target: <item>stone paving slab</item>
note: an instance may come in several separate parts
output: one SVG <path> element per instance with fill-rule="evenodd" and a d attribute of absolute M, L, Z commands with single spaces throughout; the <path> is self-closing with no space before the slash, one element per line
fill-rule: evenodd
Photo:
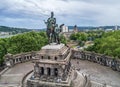
<path fill-rule="evenodd" d="M 114 87 L 120 87 L 120 72 L 114 71 L 109 67 L 103 66 L 99 64 L 87 61 L 87 60 L 74 59 L 73 58 L 71 62 L 73 65 L 74 66 L 79 70 L 81 70 L 78 72 L 84 73 L 88 75 L 89 74 L 90 75 L 90 79 L 94 81 L 98 81 L 97 82 L 105 84 L 105 83 Z"/>
<path fill-rule="evenodd" d="M 0 87 L 19 87 L 21 83 L 22 79 L 26 73 L 27 74 L 29 71 L 33 70 L 33 63 L 29 62 L 24 63 L 18 64 L 8 70 L 1 76 L 0 81 Z"/>
<path fill-rule="evenodd" d="M 54 43 L 56 44 L 47 45 L 42 47 L 42 49 L 56 49 L 54 50 L 60 49 L 65 46 L 65 45 L 61 43 L 62 44 L 58 44 Z"/>

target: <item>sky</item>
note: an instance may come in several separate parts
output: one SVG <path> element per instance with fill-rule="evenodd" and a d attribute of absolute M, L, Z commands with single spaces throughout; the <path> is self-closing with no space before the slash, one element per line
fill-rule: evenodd
<path fill-rule="evenodd" d="M 51 11 L 53 11 L 57 20 L 57 22 L 59 25 L 64 23 L 67 26 L 71 25 L 74 26 L 74 25 L 81 26 L 95 26 L 114 25 L 120 25 L 120 0 L 0 0 L 0 25 L 14 27 L 26 28 L 33 29 L 41 29 L 46 27 L 43 20 L 47 20 L 48 16 L 49 18 L 50 16 Z"/>

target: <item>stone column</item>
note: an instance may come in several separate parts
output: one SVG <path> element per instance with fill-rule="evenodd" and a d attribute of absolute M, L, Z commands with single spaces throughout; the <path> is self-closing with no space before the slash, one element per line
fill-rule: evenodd
<path fill-rule="evenodd" d="M 51 68 L 51 76 L 54 76 L 54 68 Z"/>
<path fill-rule="evenodd" d="M 80 60 L 82 57 L 81 53 L 80 52 L 79 55 L 78 53 Z"/>
<path fill-rule="evenodd" d="M 62 73 L 63 74 L 61 67 L 59 70 L 58 68 L 58 76 L 61 77 L 62 77 Z"/>
<path fill-rule="evenodd" d="M 44 74 L 47 75 L 47 67 L 44 67 Z"/>
<path fill-rule="evenodd" d="M 39 69 L 39 65 L 36 63 L 35 62 L 34 69 L 34 75 L 36 79 L 39 79 L 40 75 Z"/>

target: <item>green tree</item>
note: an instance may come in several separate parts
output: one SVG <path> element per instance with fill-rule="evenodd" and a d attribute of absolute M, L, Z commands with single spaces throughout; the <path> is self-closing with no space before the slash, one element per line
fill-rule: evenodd
<path fill-rule="evenodd" d="M 115 57 L 116 58 L 120 58 L 120 46 L 119 48 L 120 44 L 120 31 L 116 31 L 112 32 L 108 32 L 102 34 L 104 35 L 102 37 L 97 39 L 94 41 L 94 45 L 91 47 L 89 47 L 85 50 L 91 51 L 95 51 L 95 52 L 104 54 Z"/>
<path fill-rule="evenodd" d="M 5 54 L 10 53 L 15 54 L 24 52 L 35 51 L 40 50 L 42 46 L 46 45 L 48 40 L 45 32 L 35 32 L 31 31 L 33 32 L 29 32 L 17 35 L 9 38 L 1 39 L 0 40 L 0 64 L 2 64 L 4 60 L 4 58 L 3 58 Z"/>
<path fill-rule="evenodd" d="M 2 65 L 4 60 L 3 58 L 6 53 L 7 55 L 7 43 L 6 39 L 0 39 L 0 65 Z"/>
<path fill-rule="evenodd" d="M 66 40 L 65 36 L 61 35 L 60 37 L 61 43 L 67 44 L 67 38 Z"/>

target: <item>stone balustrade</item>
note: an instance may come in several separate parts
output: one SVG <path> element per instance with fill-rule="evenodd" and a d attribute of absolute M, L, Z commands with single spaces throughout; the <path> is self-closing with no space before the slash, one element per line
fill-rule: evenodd
<path fill-rule="evenodd" d="M 82 60 L 86 60 L 100 64 L 106 66 L 110 67 L 114 70 L 116 70 L 120 72 L 120 59 L 116 59 L 112 57 L 104 55 L 105 54 L 100 54 L 92 52 L 84 51 L 80 51 L 72 50 L 72 54 L 73 58 L 81 59 Z"/>
<path fill-rule="evenodd" d="M 104 55 L 105 54 L 100 54 L 92 52 L 84 51 L 80 51 L 72 50 L 72 56 L 73 58 L 77 58 L 82 60 L 86 60 L 100 64 L 106 66 L 110 67 L 114 70 L 116 70 L 120 72 L 120 59 L 116 59 L 112 57 Z M 31 60 L 35 57 L 37 52 L 33 51 L 34 52 L 28 52 L 14 55 L 10 54 L 5 55 L 5 61 L 6 65 L 11 67 L 12 66 L 19 63 L 26 62 Z"/>
<path fill-rule="evenodd" d="M 15 65 L 16 64 L 26 62 L 32 60 L 36 54 L 36 52 L 25 52 L 27 53 L 22 53 L 14 55 L 10 54 L 5 55 L 5 60 L 6 66 L 11 67 Z"/>

